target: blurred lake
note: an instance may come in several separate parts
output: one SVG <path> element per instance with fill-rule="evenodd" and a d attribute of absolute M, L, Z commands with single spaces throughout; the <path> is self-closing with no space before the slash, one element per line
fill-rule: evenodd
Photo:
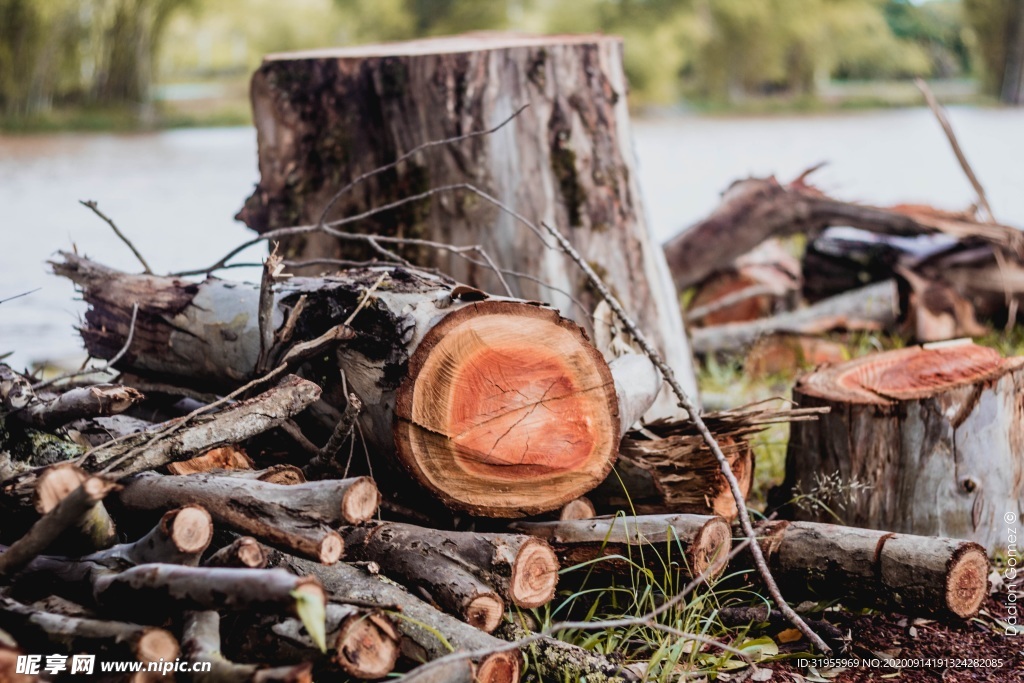
<path fill-rule="evenodd" d="M 14 351 L 8 362 L 17 367 L 43 360 L 75 363 L 84 357 L 74 328 L 84 308 L 68 282 L 50 275 L 45 261 L 59 249 L 75 249 L 115 268 L 138 269 L 133 257 L 107 226 L 77 201 L 91 199 L 127 233 L 157 273 L 208 265 L 251 234 L 232 218 L 257 181 L 255 131 L 249 128 L 177 129 L 152 134 L 62 134 L 0 137 L 0 299 L 39 287 L 33 294 L 0 304 L 0 353 Z M 780 116 L 761 118 L 676 117 L 634 120 L 634 132 L 642 187 L 653 232 L 661 241 L 710 212 L 721 193 L 735 178 L 774 174 L 786 182 L 820 161 L 829 164 L 812 177 L 819 187 L 842 198 L 879 204 L 926 203 L 957 210 L 972 204 L 973 194 L 939 127 L 927 109 L 902 109 L 809 116 Z M 950 108 L 951 121 L 1000 221 L 1024 228 L 1024 109 L 962 108 Z M 264 252 L 257 246 L 247 260 L 258 261 Z M 252 277 L 252 270 L 233 272 L 232 277 Z"/>

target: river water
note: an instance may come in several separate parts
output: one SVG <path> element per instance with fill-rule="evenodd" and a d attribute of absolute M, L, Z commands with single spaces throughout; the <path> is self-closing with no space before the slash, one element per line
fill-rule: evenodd
<path fill-rule="evenodd" d="M 91 198 L 127 233 L 157 273 L 208 265 L 250 234 L 232 218 L 257 181 L 255 132 L 250 128 L 185 129 L 151 134 L 70 134 L 0 137 L 0 299 L 39 287 L 30 295 L 0 304 L 0 353 L 14 351 L 8 361 L 18 367 L 48 358 L 66 363 L 84 357 L 74 328 L 84 310 L 68 282 L 50 275 L 44 262 L 61 249 L 75 249 L 113 267 L 137 269 L 133 256 L 104 223 L 77 202 Z M 634 129 L 641 183 L 652 228 L 660 241 L 708 213 L 716 205 L 718 194 L 734 180 L 749 175 L 775 174 L 784 181 L 793 178 L 806 168 L 824 160 L 829 164 L 813 177 L 820 187 L 840 197 L 873 203 L 928 203 L 959 210 L 973 202 L 973 194 L 936 122 L 925 108 L 825 115 L 760 118 L 665 118 L 637 120 Z M 968 156 L 987 191 L 993 209 L 1000 221 L 1024 227 L 1024 109 L 952 108 L 950 116 Z M 254 248 L 251 261 L 262 253 Z"/>

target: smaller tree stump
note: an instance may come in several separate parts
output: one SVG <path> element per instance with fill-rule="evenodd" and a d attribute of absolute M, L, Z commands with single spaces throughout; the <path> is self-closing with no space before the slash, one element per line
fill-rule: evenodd
<path fill-rule="evenodd" d="M 771 494 L 773 505 L 780 506 L 796 498 L 805 504 L 792 506 L 796 518 L 833 522 L 838 515 L 846 524 L 889 531 L 973 540 L 992 552 L 1006 547 L 1008 514 L 1018 519 L 1024 509 L 1024 358 L 1003 358 L 997 351 L 967 342 L 948 342 L 872 355 L 839 365 L 825 367 L 800 378 L 794 390 L 794 400 L 803 407 L 828 406 L 832 411 L 816 422 L 793 423 L 787 455 L 785 483 Z"/>

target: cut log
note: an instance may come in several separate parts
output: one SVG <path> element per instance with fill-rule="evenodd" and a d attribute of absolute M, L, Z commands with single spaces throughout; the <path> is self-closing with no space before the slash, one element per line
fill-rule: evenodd
<path fill-rule="evenodd" d="M 98 654 L 106 658 L 145 662 L 172 661 L 179 655 L 179 644 L 172 634 L 164 629 L 129 623 L 72 617 L 35 609 L 6 597 L 0 597 L 0 628 L 16 635 L 20 646 L 36 653 L 53 652 Z"/>
<path fill-rule="evenodd" d="M 833 330 L 891 330 L 895 328 L 900 312 L 898 291 L 895 282 L 891 280 L 871 285 L 826 299 L 801 309 L 754 321 L 699 328 L 692 332 L 694 352 L 704 354 L 732 351 L 748 346 L 762 336 L 770 333 L 819 334 Z"/>
<path fill-rule="evenodd" d="M 73 463 L 64 463 L 48 468 L 39 476 L 35 489 L 35 508 L 38 513 L 45 514 L 54 509 L 57 504 L 88 479 L 88 475 Z M 66 554 L 72 554 L 76 546 L 92 551 L 110 547 L 116 540 L 116 531 L 114 523 L 101 500 L 84 516 L 79 520 L 75 530 L 78 543 L 73 543 L 71 538 L 62 546 Z"/>
<path fill-rule="evenodd" d="M 385 575 L 423 589 L 443 608 L 487 632 L 494 631 L 503 616 L 505 601 L 524 609 L 540 607 L 553 599 L 557 582 L 558 563 L 553 551 L 542 541 L 523 535 L 439 531 L 405 524 L 386 522 L 350 529 L 345 532 L 346 558 L 377 563 Z"/>
<path fill-rule="evenodd" d="M 302 575 L 317 577 L 334 599 L 344 602 L 367 604 L 400 609 L 403 616 L 395 622 L 403 636 L 402 649 L 404 656 L 415 661 L 427 661 L 439 658 L 455 650 L 478 653 L 471 658 L 477 683 L 513 683 L 519 680 L 521 656 L 518 651 L 506 649 L 505 643 L 463 622 L 433 608 L 396 585 L 344 563 L 326 566 L 278 553 L 270 564 L 286 567 Z"/>
<path fill-rule="evenodd" d="M 211 555 L 204 563 L 204 566 L 219 567 L 252 568 L 263 568 L 267 565 L 269 558 L 267 553 L 261 544 L 254 538 L 247 536 L 241 536 Z"/>
<path fill-rule="evenodd" d="M 770 499 L 778 507 L 796 496 L 799 505 L 790 506 L 793 515 L 803 519 L 834 520 L 833 513 L 851 525 L 896 532 L 973 539 L 991 552 L 1006 547 L 1006 514 L 1019 517 L 1024 511 L 1024 358 L 1002 358 L 997 351 L 966 342 L 914 347 L 868 356 L 802 376 L 793 392 L 794 400 L 802 406 L 825 406 L 832 410 L 819 421 L 793 424 L 787 453 L 786 480 Z"/>
<path fill-rule="evenodd" d="M 348 480 L 352 484 L 345 496 L 347 503 L 343 501 L 343 513 L 345 517 L 360 520 L 347 523 L 358 523 L 372 517 L 376 512 L 379 493 L 370 478 L 356 478 Z M 254 480 L 281 485 L 294 485 L 306 483 L 307 480 L 302 469 L 293 465 L 275 465 L 268 468 L 259 470 L 210 470 L 209 472 L 219 477 L 229 477 Z"/>
<path fill-rule="evenodd" d="M 184 621 L 182 643 L 182 653 L 185 659 L 192 663 L 202 662 L 210 664 L 210 671 L 195 671 L 191 673 L 191 680 L 195 683 L 312 683 L 312 665 L 308 663 L 270 668 L 265 668 L 252 664 L 238 664 L 226 659 L 221 652 L 220 615 L 215 610 L 187 612 Z"/>
<path fill-rule="evenodd" d="M 209 513 L 200 506 L 186 506 L 166 512 L 158 524 L 147 534 L 133 543 L 117 545 L 107 550 L 87 556 L 83 560 L 103 563 L 112 566 L 114 562 L 123 562 L 129 565 L 153 563 L 167 563 L 191 566 L 197 566 L 201 556 L 213 538 L 213 525 Z"/>
<path fill-rule="evenodd" d="M 918 536 L 816 523 L 779 521 L 767 523 L 759 529 L 759 542 L 773 576 L 788 599 L 841 600 L 849 606 L 867 606 L 892 610 L 911 615 L 953 616 L 964 619 L 974 616 L 987 596 L 990 565 L 985 549 L 973 542 L 955 539 Z M 733 567 L 753 568 L 749 552 L 741 552 L 733 562 Z"/>
<path fill-rule="evenodd" d="M 344 509 L 353 480 L 328 480 L 292 486 L 204 474 L 169 476 L 143 472 L 127 481 L 119 501 L 127 507 L 145 510 L 161 510 L 189 504 L 200 505 L 208 511 L 216 522 L 256 537 L 271 545 L 288 549 L 327 564 L 338 561 L 343 550 L 342 538 L 328 526 L 346 523 Z M 361 510 L 364 496 L 358 495 Z"/>
<path fill-rule="evenodd" d="M 327 221 L 356 214 L 431 188 L 468 182 L 531 219 L 569 228 L 570 240 L 588 263 L 594 264 L 668 362 L 687 392 L 696 398 L 697 386 L 676 296 L 670 284 L 662 252 L 651 240 L 641 201 L 631 137 L 621 39 L 597 35 L 541 37 L 483 34 L 315 52 L 270 55 L 252 78 L 252 99 L 259 146 L 260 184 L 238 216 L 258 233 L 293 225 L 316 225 L 323 213 Z M 504 269 L 514 297 L 552 302 L 565 315 L 584 325 L 600 300 L 560 254 L 544 248 L 530 230 L 477 195 L 462 191 L 381 214 L 354 227 L 358 231 L 396 237 L 409 236 L 459 245 L 479 245 Z M 483 291 L 501 292 L 501 279 L 483 262 L 417 244 L 399 251 L 419 265 L 433 267 Z M 283 238 L 281 251 L 291 259 L 343 258 L 360 260 L 377 255 L 361 245 L 317 232 Z M 423 143 L 488 130 L 505 120 L 523 105 L 530 105 L 501 130 L 421 152 L 330 202 L 344 184 L 395 160 Z M 664 394 L 650 417 L 678 417 L 676 402 Z"/>
<path fill-rule="evenodd" d="M 597 516 L 596 508 L 588 497 L 582 497 L 569 502 L 558 513 L 558 519 L 564 521 L 592 519 Z"/>
<path fill-rule="evenodd" d="M 242 449 L 235 445 L 226 446 L 212 449 L 201 455 L 184 461 L 170 463 L 167 467 L 167 471 L 173 475 L 184 475 L 220 469 L 225 470 L 252 470 L 255 464 Z"/>
<path fill-rule="evenodd" d="M 732 537 L 730 526 L 722 517 L 694 515 L 652 515 L 632 517 L 609 517 L 590 520 L 546 522 L 516 522 L 510 526 L 514 530 L 544 539 L 554 548 L 563 569 L 589 562 L 596 571 L 628 571 L 629 563 L 662 571 L 670 566 L 694 577 L 708 569 L 708 578 L 718 577 L 725 568 Z M 592 562 L 603 556 L 611 559 Z"/>
<path fill-rule="evenodd" d="M 44 429 L 54 429 L 80 419 L 117 415 L 125 411 L 143 399 L 143 395 L 134 389 L 120 385 L 100 384 L 87 387 L 76 387 L 68 390 L 51 399 L 40 398 L 14 414 L 21 420 L 36 427 Z"/>
<path fill-rule="evenodd" d="M 326 613 L 326 651 L 322 652 L 305 631 L 303 624 L 295 618 L 279 621 L 258 619 L 235 629 L 232 639 L 240 642 L 233 649 L 246 659 L 275 662 L 310 662 L 327 665 L 349 676 L 362 680 L 377 680 L 392 672 L 400 652 L 400 634 L 390 618 L 376 610 L 329 602 Z"/>
<path fill-rule="evenodd" d="M 358 395 L 364 407 L 358 418 L 372 453 L 394 454 L 405 473 L 452 508 L 486 516 L 513 517 L 553 510 L 593 488 L 610 470 L 622 428 L 638 419 L 656 397 L 658 375 L 646 359 L 626 355 L 610 367 L 577 326 L 546 307 L 492 297 L 463 301 L 452 282 L 401 267 L 349 271 L 339 277 L 316 279 L 294 278 L 279 286 L 275 321 L 296 314 L 299 339 L 317 338 L 332 330 L 346 333 L 327 340 L 339 348 L 332 354 L 321 348 L 308 365 L 309 376 L 335 378 L 344 373 L 348 390 Z M 168 278 L 119 274 L 67 253 L 55 269 L 79 283 L 90 306 L 82 333 L 93 356 L 110 356 L 125 344 L 134 302 L 147 293 L 136 320 L 136 339 L 119 364 L 137 372 L 173 376 L 184 383 L 231 386 L 251 377 L 260 351 L 256 322 L 259 293 L 256 286 L 210 279 L 198 285 Z M 346 402 L 342 383 L 327 379 L 324 398 Z M 343 324 L 371 289 L 371 302 L 347 326 Z M 275 348 L 275 358 L 293 352 Z"/>

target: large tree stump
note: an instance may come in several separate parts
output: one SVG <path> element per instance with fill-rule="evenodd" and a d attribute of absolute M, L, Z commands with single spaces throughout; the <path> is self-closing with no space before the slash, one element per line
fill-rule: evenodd
<path fill-rule="evenodd" d="M 618 38 L 592 35 L 541 37 L 479 34 L 466 36 L 268 56 L 252 79 L 252 100 L 259 145 L 260 182 L 238 217 L 259 233 L 287 226 L 316 224 L 333 194 L 350 181 L 388 163 L 424 143 L 491 129 L 524 105 L 530 105 L 511 123 L 495 133 L 425 150 L 340 197 L 326 213 L 327 220 L 350 216 L 429 189 L 457 183 L 472 184 L 533 221 L 557 225 L 606 281 L 665 356 L 686 390 L 696 397 L 697 387 L 678 303 L 660 247 L 651 240 L 639 193 L 622 66 L 622 42 Z M 528 275 L 506 274 L 514 296 L 548 302 L 584 326 L 600 299 L 583 277 L 560 253 L 544 248 L 528 228 L 477 195 L 459 191 L 392 210 L 350 227 L 356 231 L 483 247 L 503 269 Z M 500 281 L 486 265 L 418 244 L 400 251 L 418 265 L 436 267 L 463 282 L 490 292 L 502 291 Z M 320 233 L 287 237 L 281 242 L 285 256 L 294 259 L 376 257 L 367 249 Z M 678 415 L 675 401 L 663 394 L 651 416 Z"/>
<path fill-rule="evenodd" d="M 793 423 L 788 450 L 785 483 L 772 497 L 778 505 L 798 492 L 806 504 L 793 506 L 798 518 L 836 521 L 827 508 L 851 525 L 891 531 L 974 540 L 991 551 L 1007 547 L 1007 516 L 1024 514 L 1024 358 L 1002 358 L 997 351 L 964 342 L 909 348 L 869 356 L 836 366 L 826 367 L 801 378 L 794 390 L 794 400 L 804 407 L 829 406 L 832 411 L 815 422 Z M 870 488 L 849 491 L 853 481 Z"/>
<path fill-rule="evenodd" d="M 257 316 L 260 286 L 210 278 L 198 284 L 170 278 L 120 273 L 66 253 L 55 269 L 79 284 L 90 307 L 81 333 L 92 356 L 111 357 L 124 345 L 138 300 L 133 341 L 117 365 L 141 376 L 161 377 L 208 390 L 233 388 L 258 375 L 258 358 L 269 357 L 274 365 L 317 338 L 331 343 L 301 357 L 298 371 L 324 385 L 323 399 L 341 408 L 349 392 L 357 395 L 363 407 L 358 417 L 370 452 L 400 465 L 398 469 L 451 508 L 486 516 L 514 517 L 551 511 L 595 488 L 611 470 L 623 432 L 648 409 L 660 389 L 656 370 L 646 358 L 630 353 L 608 364 L 579 327 L 550 308 L 521 300 L 489 296 L 440 277 L 403 268 L 376 268 L 348 271 L 329 278 L 293 278 L 277 287 L 272 305 L 273 345 L 261 355 Z"/>

